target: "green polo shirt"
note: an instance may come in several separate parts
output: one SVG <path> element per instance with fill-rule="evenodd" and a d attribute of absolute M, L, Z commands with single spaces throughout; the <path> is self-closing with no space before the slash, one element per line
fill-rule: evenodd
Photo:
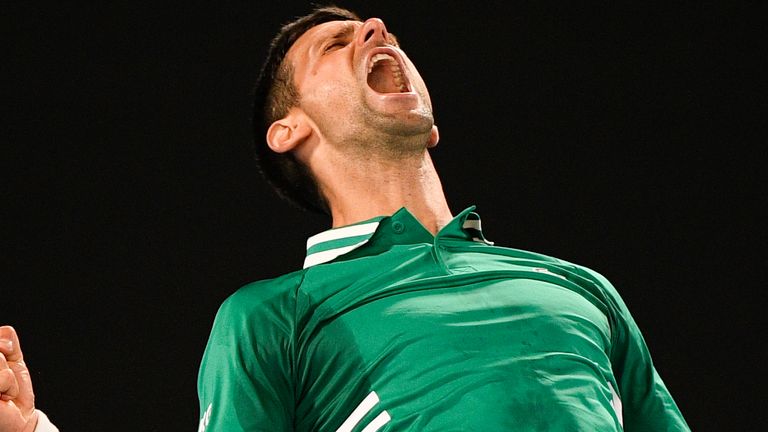
<path fill-rule="evenodd" d="M 200 370 L 198 385 L 201 412 L 200 431 L 356 431 L 685 431 L 689 429 L 652 363 L 646 344 L 619 294 L 605 278 L 590 269 L 544 255 L 492 245 L 483 238 L 480 222 L 472 207 L 463 211 L 433 237 L 405 208 L 392 215 L 326 231 L 310 238 L 304 269 L 242 287 L 224 302 L 216 317 Z"/>

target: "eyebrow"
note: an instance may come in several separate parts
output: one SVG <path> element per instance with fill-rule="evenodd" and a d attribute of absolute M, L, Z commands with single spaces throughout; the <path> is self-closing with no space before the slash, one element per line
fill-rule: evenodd
<path fill-rule="evenodd" d="M 331 39 L 340 39 L 348 37 L 356 31 L 354 24 L 348 23 L 350 24 L 345 24 L 342 28 L 337 31 L 330 36 L 325 38 L 326 40 Z"/>
<path fill-rule="evenodd" d="M 355 25 L 350 22 L 348 22 L 340 29 L 335 32 L 330 36 L 323 38 L 322 41 L 341 39 L 349 38 L 357 29 Z M 388 32 L 387 42 L 398 47 L 400 46 L 399 41 L 394 33 Z"/>

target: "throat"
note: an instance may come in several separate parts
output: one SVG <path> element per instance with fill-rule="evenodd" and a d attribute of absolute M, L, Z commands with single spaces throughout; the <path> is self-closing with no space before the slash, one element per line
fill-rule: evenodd
<path fill-rule="evenodd" d="M 325 185 L 324 192 L 329 201 L 334 227 L 343 226 L 377 217 L 390 215 L 404 207 L 414 214 L 432 234 L 452 217 L 444 196 L 440 180 L 429 157 L 426 152 L 424 158 L 403 160 L 398 163 L 373 159 L 363 163 L 357 163 L 354 167 L 348 166 L 341 171 L 336 171 Z"/>

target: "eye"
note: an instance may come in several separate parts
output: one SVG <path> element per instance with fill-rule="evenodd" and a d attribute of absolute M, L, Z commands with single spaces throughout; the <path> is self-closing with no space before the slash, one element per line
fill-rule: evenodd
<path fill-rule="evenodd" d="M 345 43 L 341 41 L 334 41 L 325 46 L 323 52 L 326 53 L 339 49 L 340 49 L 346 46 L 346 43 Z"/>

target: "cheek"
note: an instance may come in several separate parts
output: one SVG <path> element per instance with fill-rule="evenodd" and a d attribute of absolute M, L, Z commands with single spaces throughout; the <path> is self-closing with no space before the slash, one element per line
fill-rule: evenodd
<path fill-rule="evenodd" d="M 316 110 L 329 111 L 328 114 L 331 115 L 354 104 L 354 86 L 350 83 L 339 80 L 318 79 L 312 86 L 308 86 L 309 90 L 302 92 L 301 105 L 316 112 Z"/>

